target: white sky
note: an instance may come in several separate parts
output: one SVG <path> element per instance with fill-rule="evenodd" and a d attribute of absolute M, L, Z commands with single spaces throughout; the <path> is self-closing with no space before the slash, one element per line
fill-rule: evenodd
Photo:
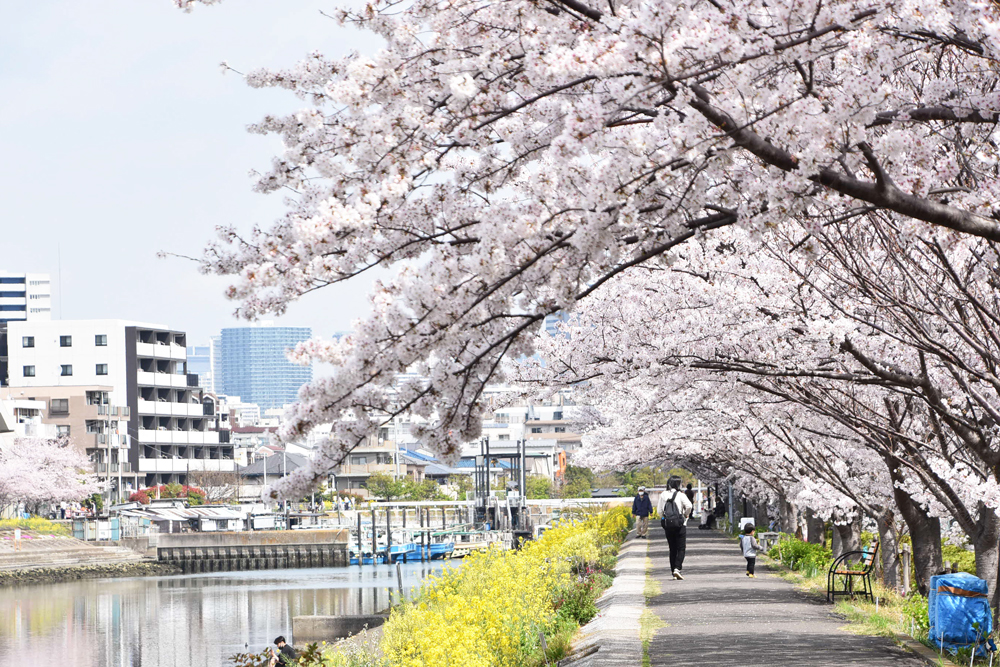
<path fill-rule="evenodd" d="M 306 104 L 286 91 L 249 89 L 238 75 L 220 73 L 221 60 L 244 73 L 260 67 L 288 67 L 314 49 L 330 56 L 375 49 L 374 36 L 339 27 L 318 12 L 332 10 L 339 0 L 233 0 L 184 14 L 169 0 L 56 0 L 5 3 L 0 18 L 0 270 L 51 273 L 55 295 L 52 317 L 61 319 L 118 318 L 160 323 L 189 332 L 189 344 L 201 343 L 224 326 L 241 325 L 232 316 L 235 304 L 222 298 L 225 279 L 200 275 L 191 261 L 155 258 L 160 250 L 198 257 L 217 224 L 234 224 L 245 231 L 255 224 L 267 226 L 282 213 L 282 195 L 254 194 L 248 171 L 265 170 L 281 145 L 277 138 L 246 134 L 245 127 L 268 113 L 288 113 Z M 312 327 L 315 336 L 351 329 L 351 322 L 367 312 L 367 284 L 323 290 L 292 306 L 278 324 Z"/>

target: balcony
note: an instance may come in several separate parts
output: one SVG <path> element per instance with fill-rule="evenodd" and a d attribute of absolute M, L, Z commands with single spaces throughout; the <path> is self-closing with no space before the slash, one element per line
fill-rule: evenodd
<path fill-rule="evenodd" d="M 231 459 L 190 459 L 188 468 L 191 471 L 214 471 L 230 472 L 235 471 L 235 461 Z"/>
<path fill-rule="evenodd" d="M 177 358 L 172 356 L 172 346 L 156 343 L 143 343 L 139 342 L 136 346 L 137 357 L 161 359 Z"/>
<path fill-rule="evenodd" d="M 394 474 L 396 470 L 395 464 L 389 463 L 388 464 L 380 463 L 354 464 L 346 463 L 341 465 L 338 475 L 370 475 L 376 473 Z M 401 475 L 405 473 L 406 469 L 406 464 L 400 463 L 399 470 Z"/>
<path fill-rule="evenodd" d="M 155 372 L 137 371 L 137 382 L 139 386 L 185 388 L 189 387 L 186 374 Z"/>
<path fill-rule="evenodd" d="M 169 473 L 173 472 L 180 473 L 184 473 L 188 471 L 188 459 L 158 459 L 140 458 L 138 462 L 139 472 L 145 473 L 160 472 L 165 472 Z"/>
<path fill-rule="evenodd" d="M 96 471 L 99 475 L 107 474 L 109 472 L 108 468 L 110 467 L 110 474 L 117 474 L 119 471 L 119 464 L 114 463 L 109 466 L 105 463 L 95 463 Z M 130 474 L 132 471 L 130 462 L 123 462 L 121 465 L 121 470 L 122 474 Z"/>
<path fill-rule="evenodd" d="M 138 434 L 139 440 L 144 443 L 171 444 L 199 444 L 216 445 L 220 444 L 219 431 L 183 431 L 164 429 L 139 429 Z"/>
<path fill-rule="evenodd" d="M 128 419 L 130 415 L 130 408 L 126 406 L 112 406 L 104 404 L 98 404 L 92 407 L 97 407 L 97 416 L 103 416 L 120 417 L 123 419 Z"/>
<path fill-rule="evenodd" d="M 172 402 L 139 400 L 137 407 L 139 414 L 150 415 L 187 417 L 191 416 L 195 417 L 199 417 L 203 416 L 203 409 L 200 403 L 182 403 Z"/>

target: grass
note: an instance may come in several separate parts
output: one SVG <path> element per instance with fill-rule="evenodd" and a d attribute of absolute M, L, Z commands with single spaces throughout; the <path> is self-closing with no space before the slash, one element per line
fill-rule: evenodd
<path fill-rule="evenodd" d="M 645 559 L 645 580 L 643 592 L 646 607 L 640 617 L 640 637 L 642 645 L 642 667 L 650 667 L 651 661 L 649 650 L 651 640 L 658 629 L 667 625 L 648 608 L 649 601 L 663 592 L 660 581 L 652 576 L 653 564 L 648 555 Z M 647 542 L 647 554 L 650 546 Z"/>
<path fill-rule="evenodd" d="M 0 520 L 0 531 L 5 530 L 11 531 L 17 528 L 37 534 L 42 534 L 68 536 L 71 532 L 68 526 L 38 517 L 34 517 L 29 519 L 4 519 Z"/>
<path fill-rule="evenodd" d="M 855 635 L 880 636 L 896 640 L 900 637 L 908 637 L 930 648 L 935 649 L 927 642 L 926 629 L 916 618 L 921 601 L 926 611 L 926 600 L 904 597 L 894 590 L 885 588 L 879 581 L 872 581 L 875 596 L 879 604 L 865 600 L 842 600 L 834 605 L 834 611 L 848 621 L 842 629 Z M 772 572 L 795 585 L 796 589 L 808 594 L 825 597 L 827 583 L 826 572 L 822 570 L 796 571 L 791 570 L 772 559 L 765 556 L 761 559 L 770 566 Z M 952 661 L 943 661 L 939 660 L 939 665 L 954 665 Z M 977 661 L 975 665 L 987 665 L 988 661 Z M 967 654 L 962 664 L 969 664 Z"/>

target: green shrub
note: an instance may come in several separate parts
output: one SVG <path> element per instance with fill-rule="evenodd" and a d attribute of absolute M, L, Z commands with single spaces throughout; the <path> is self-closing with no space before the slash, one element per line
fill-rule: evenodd
<path fill-rule="evenodd" d="M 929 631 L 928 599 L 918 595 L 912 595 L 904 599 L 901 609 L 903 616 L 911 623 L 911 635 L 915 638 L 926 638 Z"/>
<path fill-rule="evenodd" d="M 949 544 L 942 544 L 942 557 L 943 561 L 950 561 L 953 565 L 953 570 L 965 572 L 975 575 L 976 573 L 975 556 L 973 551 L 970 551 L 962 547 Z"/>
<path fill-rule="evenodd" d="M 771 558 L 777 560 L 790 569 L 807 573 L 811 575 L 824 569 L 828 569 L 832 561 L 832 552 L 821 545 L 802 541 L 796 538 L 783 534 L 781 538 L 766 554 Z"/>

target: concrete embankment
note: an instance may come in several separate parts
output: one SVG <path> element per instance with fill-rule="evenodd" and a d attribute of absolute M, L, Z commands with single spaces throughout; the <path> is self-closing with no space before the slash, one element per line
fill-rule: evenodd
<path fill-rule="evenodd" d="M 156 551 L 159 562 L 176 566 L 187 573 L 343 566 L 348 565 L 348 544 L 349 534 L 347 529 L 307 530 L 161 534 L 156 538 Z"/>
<path fill-rule="evenodd" d="M 115 563 L 33 567 L 28 569 L 18 569 L 0 570 L 0 587 L 24 584 L 41 583 L 53 583 L 96 578 L 123 577 L 164 576 L 182 573 L 176 566 L 152 562 L 123 562 Z"/>
<path fill-rule="evenodd" d="M 159 564 L 130 549 L 116 545 L 100 546 L 67 536 L 55 535 L 40 535 L 25 530 L 19 543 L 15 543 L 13 531 L 0 531 L 0 585 L 37 582 L 49 582 L 96 577 L 119 576 L 142 576 L 173 573 L 177 571 L 173 566 Z"/>

